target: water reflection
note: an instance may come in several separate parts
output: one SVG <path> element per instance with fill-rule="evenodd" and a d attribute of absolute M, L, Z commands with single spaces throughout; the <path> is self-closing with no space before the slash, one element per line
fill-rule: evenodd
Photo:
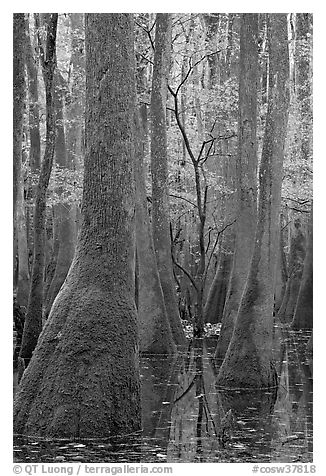
<path fill-rule="evenodd" d="M 279 397 L 275 408 L 273 420 L 276 434 L 273 451 L 273 461 L 290 462 L 294 461 L 301 462 L 312 462 L 313 442 L 312 434 L 313 428 L 313 421 L 312 406 L 313 402 L 312 373 L 306 355 L 306 344 L 309 337 L 308 333 L 303 332 L 299 333 L 292 331 L 285 326 L 282 331 L 283 337 L 283 350 L 282 359 L 279 364 L 280 369 Z"/>
<path fill-rule="evenodd" d="M 14 459 L 18 462 L 70 462 L 74 461 L 93 462 L 300 462 L 312 462 L 312 372 L 306 354 L 306 345 L 310 332 L 296 332 L 280 327 L 275 329 L 274 356 L 279 377 L 278 392 L 260 392 L 220 391 L 215 385 L 218 368 L 214 366 L 213 357 L 216 341 L 207 339 L 195 339 L 188 351 L 172 357 L 146 355 L 141 358 L 142 410 L 143 430 L 141 434 L 130 435 L 119 438 L 77 441 L 59 440 L 39 440 L 15 436 Z"/>

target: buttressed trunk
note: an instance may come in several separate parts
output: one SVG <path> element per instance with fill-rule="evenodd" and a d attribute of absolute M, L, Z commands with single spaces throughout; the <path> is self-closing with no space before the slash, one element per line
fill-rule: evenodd
<path fill-rule="evenodd" d="M 258 27 L 258 14 L 244 14 L 241 21 L 239 91 L 238 134 L 238 153 L 236 163 L 237 212 L 235 248 L 231 278 L 224 310 L 221 332 L 218 342 L 215 357 L 224 358 L 231 338 L 241 297 L 247 278 L 252 255 L 257 216 L 256 207 L 257 185 L 257 141 L 256 137 L 257 127 L 257 93 L 258 59 L 257 41 Z"/>
<path fill-rule="evenodd" d="M 17 433 L 63 437 L 102 437 L 133 432 L 140 429 L 140 385 L 138 363 L 138 326 L 134 301 L 135 209 L 134 165 L 134 133 L 135 87 L 133 23 L 131 14 L 86 14 L 86 148 L 81 230 L 74 259 L 66 280 L 55 301 L 29 366 L 25 372 L 14 405 L 14 428 Z"/>
<path fill-rule="evenodd" d="M 157 14 L 155 41 L 155 49 L 153 73 L 151 104 L 152 133 L 151 138 L 151 162 L 152 184 L 152 224 L 154 244 L 158 268 L 167 311 L 174 340 L 176 344 L 185 344 L 185 337 L 178 310 L 175 288 L 173 282 L 171 247 L 169 228 L 168 170 L 167 165 L 167 148 L 166 115 L 167 83 L 169 68 L 169 54 L 171 39 L 171 14 Z"/>
<path fill-rule="evenodd" d="M 257 227 L 253 255 L 245 288 L 241 301 L 233 334 L 218 376 L 218 384 L 227 387 L 256 388 L 276 386 L 276 377 L 272 362 L 273 316 L 275 274 L 278 249 L 279 217 L 281 196 L 282 170 L 285 137 L 287 126 L 289 94 L 288 85 L 289 64 L 288 53 L 287 18 L 285 14 L 272 14 L 268 15 L 270 64 L 269 77 L 269 96 L 267 116 L 260 171 L 260 189 Z"/>
<path fill-rule="evenodd" d="M 25 364 L 28 364 L 37 343 L 38 338 L 42 328 L 43 284 L 43 279 L 45 256 L 45 230 L 46 208 L 46 195 L 52 168 L 54 152 L 55 138 L 54 108 L 53 93 L 53 78 L 56 60 L 55 50 L 56 51 L 57 14 L 50 14 L 46 22 L 47 36 L 46 46 L 44 49 L 39 38 L 39 44 L 46 95 L 46 144 L 36 192 L 34 211 L 34 238 L 33 261 L 30 290 L 21 348 L 20 353 L 20 357 L 25 360 Z"/>
<path fill-rule="evenodd" d="M 147 206 L 147 201 L 143 160 L 144 150 L 146 111 L 142 108 L 139 115 L 136 113 L 135 117 L 136 129 L 136 161 L 135 168 L 136 190 L 136 241 L 138 264 L 137 284 L 138 298 L 138 311 L 140 342 L 140 349 L 142 352 L 166 354 L 172 354 L 176 349 L 173 339 L 167 314 L 161 285 L 157 267 L 154 247 Z"/>

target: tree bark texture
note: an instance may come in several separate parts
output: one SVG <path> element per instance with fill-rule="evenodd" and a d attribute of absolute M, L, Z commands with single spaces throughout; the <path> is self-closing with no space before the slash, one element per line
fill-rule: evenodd
<path fill-rule="evenodd" d="M 37 342 L 42 326 L 43 286 L 44 262 L 45 223 L 46 211 L 46 194 L 52 169 L 55 141 L 54 103 L 53 98 L 53 79 L 56 60 L 55 55 L 56 48 L 57 14 L 51 14 L 46 26 L 47 32 L 46 50 L 42 49 L 41 57 L 46 96 L 46 144 L 38 183 L 36 191 L 34 214 L 34 250 L 30 289 L 21 350 L 20 357 L 25 359 L 25 364 L 28 364 Z"/>
<path fill-rule="evenodd" d="M 249 273 L 241 300 L 233 334 L 217 379 L 219 385 L 227 387 L 254 388 L 270 387 L 277 384 L 277 378 L 272 361 L 273 317 L 275 275 L 278 248 L 279 216 L 280 209 L 284 146 L 287 127 L 289 92 L 288 78 L 289 74 L 289 68 L 287 22 L 286 14 L 269 14 L 268 19 L 270 64 L 269 77 L 269 99 L 259 179 L 260 185 L 257 226 L 252 260 Z"/>
<path fill-rule="evenodd" d="M 134 147 L 135 76 L 132 14 L 86 14 L 86 149 L 81 228 L 74 259 L 66 280 L 54 303 L 30 364 L 24 374 L 14 405 L 14 429 L 19 433 L 60 437 L 104 437 L 132 432 L 140 429 L 140 384 L 138 364 L 138 327 L 134 296 L 135 216 Z"/>
<path fill-rule="evenodd" d="M 143 164 L 146 121 L 146 109 L 142 107 L 140 113 L 137 112 L 135 117 L 136 127 L 135 135 L 136 141 L 136 158 L 135 169 L 136 191 L 136 242 L 138 266 L 137 281 L 137 293 L 140 342 L 140 351 L 149 353 L 170 354 L 174 353 L 176 349 L 174 342 L 166 309 L 164 298 L 157 266 L 152 234 L 147 206 L 146 188 L 145 181 L 144 162 Z"/>
<path fill-rule="evenodd" d="M 258 14 L 243 14 L 241 21 L 240 48 L 239 95 L 238 140 L 238 153 L 236 163 L 236 180 L 237 200 L 236 233 L 235 248 L 229 288 L 224 309 L 221 331 L 217 346 L 215 358 L 224 358 L 231 338 L 241 298 L 248 274 L 252 255 L 256 228 L 257 212 L 257 135 L 257 96 L 258 62 L 257 38 L 258 34 Z"/>
<path fill-rule="evenodd" d="M 152 224 L 154 244 L 158 268 L 166 307 L 174 340 L 176 344 L 184 345 L 186 341 L 179 314 L 176 297 L 176 292 L 173 282 L 173 277 L 171 251 L 171 242 L 169 228 L 169 207 L 167 151 L 166 114 L 167 84 L 169 69 L 169 52 L 171 45 L 171 24 L 172 20 L 170 14 L 157 14 L 156 20 L 155 49 L 152 85 L 151 108 L 152 131 L 151 136 L 151 163 L 152 185 Z"/>
<path fill-rule="evenodd" d="M 292 328 L 296 330 L 305 328 L 312 329 L 313 325 L 313 211 L 311 210 L 310 222 L 308 231 L 307 248 L 304 264 L 304 267 L 296 306 L 292 323 Z"/>
<path fill-rule="evenodd" d="M 13 215 L 14 237 L 15 237 L 13 250 L 14 276 L 14 285 L 17 281 L 16 270 L 17 236 L 16 223 L 17 225 L 17 206 L 22 170 L 22 150 L 23 128 L 25 89 L 24 60 L 25 21 L 23 13 L 18 13 L 13 15 Z"/>

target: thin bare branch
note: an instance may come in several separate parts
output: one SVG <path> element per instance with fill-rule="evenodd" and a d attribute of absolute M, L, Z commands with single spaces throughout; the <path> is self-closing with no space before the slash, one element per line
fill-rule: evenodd
<path fill-rule="evenodd" d="M 169 195 L 172 197 L 179 199 L 181 199 L 192 205 L 193 207 L 197 208 L 197 205 L 191 201 L 187 199 L 184 197 L 170 193 Z"/>
<path fill-rule="evenodd" d="M 210 254 L 206 267 L 204 276 L 203 283 L 205 283 L 208 271 L 212 257 L 218 242 L 221 235 L 227 228 L 233 225 L 236 221 L 236 219 L 230 223 L 226 225 L 218 232 L 215 240 L 214 245 Z"/>

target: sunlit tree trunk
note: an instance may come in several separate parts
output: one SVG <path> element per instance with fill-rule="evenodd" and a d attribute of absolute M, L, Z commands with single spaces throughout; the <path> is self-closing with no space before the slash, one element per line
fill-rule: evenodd
<path fill-rule="evenodd" d="M 20 353 L 20 357 L 25 360 L 25 365 L 27 365 L 32 355 L 42 328 L 43 283 L 44 263 L 44 249 L 45 227 L 46 203 L 46 195 L 52 167 L 54 153 L 55 139 L 54 107 L 53 94 L 53 78 L 55 66 L 56 35 L 58 14 L 49 14 L 46 24 L 47 38 L 46 45 L 46 49 L 40 44 L 41 57 L 46 96 L 46 145 L 36 192 L 34 212 L 34 248 L 33 263 L 29 296 L 21 349 Z"/>
<path fill-rule="evenodd" d="M 81 229 L 73 262 L 66 280 L 55 301 L 30 363 L 24 374 L 14 405 L 14 431 L 18 433 L 58 437 L 103 437 L 126 434 L 140 430 L 140 384 L 138 364 L 138 325 L 134 299 L 135 211 L 134 162 L 134 117 L 136 97 L 133 34 L 134 25 L 131 14 L 86 14 L 86 147 Z"/>
<path fill-rule="evenodd" d="M 223 358 L 228 347 L 232 334 L 242 293 L 247 279 L 253 248 L 256 225 L 257 169 L 257 95 L 258 61 L 257 39 L 258 29 L 258 14 L 243 14 L 241 21 L 240 50 L 239 93 L 238 144 L 238 152 L 236 164 L 237 213 L 236 218 L 236 239 L 231 279 L 224 311 L 221 332 L 216 351 L 216 358 Z"/>
<path fill-rule="evenodd" d="M 151 136 L 151 163 L 152 185 L 152 224 L 154 245 L 159 273 L 167 311 L 174 340 L 176 344 L 185 344 L 185 337 L 178 310 L 175 287 L 173 281 L 170 232 L 168 179 L 167 154 L 166 111 L 167 87 L 171 41 L 171 25 L 172 19 L 170 14 L 157 14 L 156 23 L 155 46 L 154 64 L 152 85 L 151 108 L 152 131 Z"/>
<path fill-rule="evenodd" d="M 266 125 L 260 170 L 260 186 L 257 227 L 256 231 L 253 254 L 249 273 L 241 300 L 237 317 L 232 337 L 217 379 L 219 385 L 230 387 L 253 388 L 270 387 L 276 385 L 276 376 L 272 361 L 273 318 L 275 275 L 278 246 L 279 218 L 281 197 L 282 171 L 285 138 L 287 126 L 289 95 L 289 87 L 288 82 L 289 68 L 287 24 L 287 14 L 269 14 L 268 19 L 270 64 L 269 75 L 269 95 Z"/>

